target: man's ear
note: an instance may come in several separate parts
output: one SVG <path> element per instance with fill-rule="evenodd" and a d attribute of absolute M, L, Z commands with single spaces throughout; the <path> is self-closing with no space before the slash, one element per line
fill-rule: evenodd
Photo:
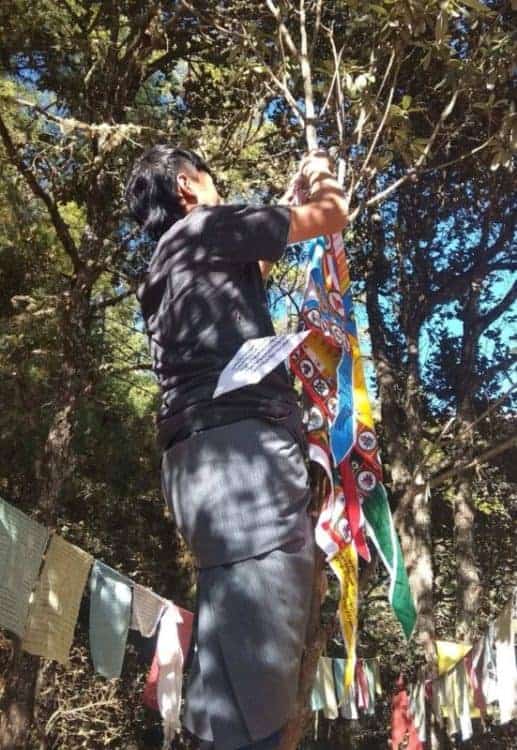
<path fill-rule="evenodd" d="M 197 203 L 197 197 L 196 193 L 192 191 L 191 186 L 191 182 L 189 177 L 187 173 L 183 172 L 179 172 L 176 179 L 177 181 L 177 185 L 178 195 L 181 202 L 186 204 Z"/>

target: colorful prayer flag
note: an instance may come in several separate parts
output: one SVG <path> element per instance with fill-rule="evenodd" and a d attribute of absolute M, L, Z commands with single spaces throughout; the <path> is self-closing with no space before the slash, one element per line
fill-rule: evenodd
<path fill-rule="evenodd" d="M 36 583 L 49 534 L 48 529 L 33 520 L 23 512 L 0 498 L 0 626 L 23 638 L 26 627 L 30 596 Z"/>
<path fill-rule="evenodd" d="M 356 650 L 358 615 L 358 560 L 357 553 L 353 544 L 348 544 L 330 561 L 330 565 L 340 583 L 340 589 L 339 616 L 346 650 L 348 658 L 346 663 L 344 683 L 345 689 L 349 688 L 354 679 L 356 659 Z"/>
<path fill-rule="evenodd" d="M 410 700 L 401 677 L 398 682 L 398 691 L 393 695 L 392 706 L 391 739 L 391 747 L 395 750 L 402 748 L 405 750 L 423 750 L 423 746 L 413 719 L 410 708 Z"/>
<path fill-rule="evenodd" d="M 403 558 L 384 487 L 379 483 L 365 501 L 363 507 L 367 530 L 390 577 L 389 594 L 389 600 L 402 627 L 406 637 L 409 639 L 413 631 L 416 621 L 416 611 L 410 589 Z"/>
<path fill-rule="evenodd" d="M 90 648 L 93 664 L 96 671 L 107 678 L 120 677 L 125 653 L 127 637 L 131 616 L 131 581 L 113 569 L 96 559 L 93 566 L 90 581 L 90 620 L 89 624 Z"/>
<path fill-rule="evenodd" d="M 30 602 L 27 628 L 21 646 L 27 652 L 60 662 L 66 666 L 68 661 L 83 592 L 93 560 L 92 556 L 57 535 L 52 535 L 39 580 Z"/>
<path fill-rule="evenodd" d="M 439 675 L 443 675 L 455 667 L 472 649 L 472 645 L 467 643 L 438 640 L 435 643 L 437 655 L 437 666 Z"/>

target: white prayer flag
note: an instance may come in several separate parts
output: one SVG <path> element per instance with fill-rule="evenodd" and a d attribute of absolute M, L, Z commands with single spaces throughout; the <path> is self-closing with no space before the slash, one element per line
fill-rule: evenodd
<path fill-rule="evenodd" d="M 304 331 L 296 334 L 286 334 L 275 336 L 251 339 L 245 342 L 240 348 L 221 373 L 215 390 L 213 394 L 213 399 L 225 393 L 259 382 L 291 354 L 303 341 L 309 335 L 310 331 Z"/>

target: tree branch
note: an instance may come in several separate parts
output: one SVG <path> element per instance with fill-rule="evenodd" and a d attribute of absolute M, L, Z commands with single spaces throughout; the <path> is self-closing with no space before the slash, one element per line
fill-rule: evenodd
<path fill-rule="evenodd" d="M 482 453 L 470 461 L 459 462 L 455 464 L 444 467 L 430 478 L 429 483 L 431 488 L 441 485 L 445 481 L 454 477 L 460 473 L 478 467 L 517 444 L 517 435 L 513 435 L 505 440 Z"/>
<path fill-rule="evenodd" d="M 134 290 L 135 289 L 131 288 L 116 296 L 107 298 L 102 298 L 102 297 L 98 300 L 92 302 L 92 307 L 96 310 L 101 310 L 111 306 L 115 306 L 121 302 L 134 294 Z"/>
<path fill-rule="evenodd" d="M 485 315 L 478 316 L 475 324 L 480 326 L 481 331 L 485 330 L 509 308 L 517 298 L 517 281 L 516 281 L 501 301 L 489 310 Z"/>
<path fill-rule="evenodd" d="M 318 141 L 316 127 L 316 122 L 312 81 L 312 74 L 308 51 L 308 43 L 306 21 L 306 17 L 305 0 L 300 0 L 300 35 L 301 41 L 300 64 L 303 83 L 305 103 L 305 132 L 308 150 L 317 149 Z"/>
<path fill-rule="evenodd" d="M 65 251 L 69 257 L 76 272 L 81 268 L 82 263 L 79 257 L 77 249 L 67 225 L 63 219 L 54 200 L 43 188 L 38 181 L 35 175 L 24 163 L 12 139 L 8 129 L 0 115 L 0 135 L 7 153 L 12 163 L 25 179 L 32 193 L 43 202 L 47 209 L 49 215 L 58 237 Z"/>
<path fill-rule="evenodd" d="M 300 60 L 300 53 L 290 33 L 281 17 L 281 14 L 279 9 L 272 0 L 266 0 L 266 5 L 274 17 L 277 22 L 280 34 L 281 34 L 290 52 L 296 59 Z"/>

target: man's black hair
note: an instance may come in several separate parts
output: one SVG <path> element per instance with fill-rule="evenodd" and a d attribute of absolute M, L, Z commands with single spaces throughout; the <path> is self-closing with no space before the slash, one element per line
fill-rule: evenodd
<path fill-rule="evenodd" d="M 189 166 L 212 175 L 211 171 L 202 158 L 192 151 L 161 144 L 148 149 L 134 164 L 126 187 L 126 198 L 131 214 L 147 233 L 157 240 L 178 220 L 186 214 L 180 203 L 177 191 L 177 173 Z"/>

